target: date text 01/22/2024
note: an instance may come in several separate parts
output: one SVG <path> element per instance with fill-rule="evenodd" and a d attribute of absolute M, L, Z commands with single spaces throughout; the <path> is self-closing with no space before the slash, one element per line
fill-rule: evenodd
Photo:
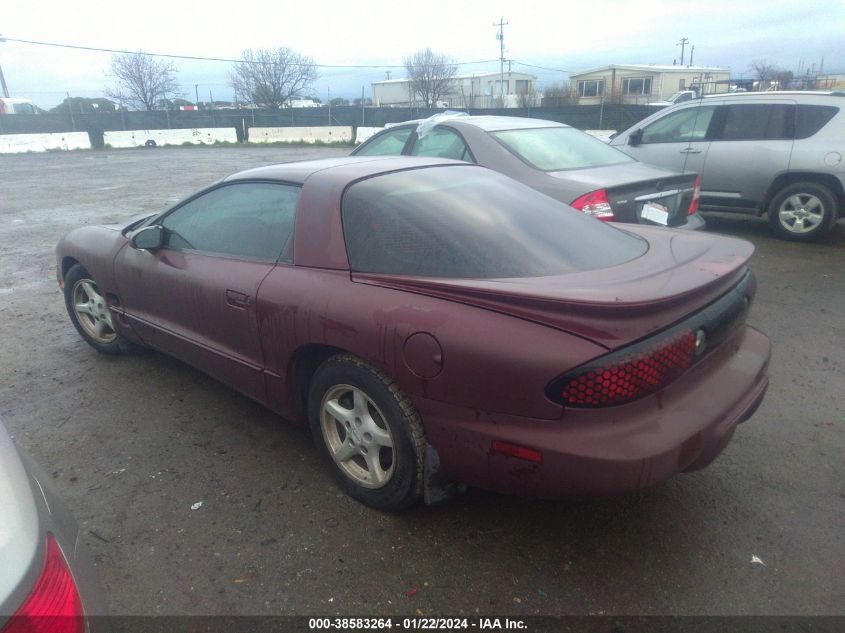
<path fill-rule="evenodd" d="M 344 630 L 348 631 L 369 630 L 390 630 L 394 628 L 402 630 L 462 631 L 467 630 L 527 630 L 526 622 L 519 619 L 491 617 L 460 618 L 415 617 L 393 618 L 310 618 L 308 624 L 309 631 L 328 630 Z"/>

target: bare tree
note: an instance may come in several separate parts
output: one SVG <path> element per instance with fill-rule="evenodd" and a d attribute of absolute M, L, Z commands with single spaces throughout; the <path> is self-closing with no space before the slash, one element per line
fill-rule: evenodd
<path fill-rule="evenodd" d="M 568 82 L 552 83 L 546 86 L 543 91 L 543 97 L 542 102 L 543 106 L 549 106 L 554 107 L 556 106 L 567 105 L 573 102 L 570 86 Z"/>
<path fill-rule="evenodd" d="M 764 90 L 767 84 L 775 78 L 776 68 L 771 63 L 766 60 L 755 60 L 750 64 L 749 68 L 756 76 L 759 81 L 759 89 Z"/>
<path fill-rule="evenodd" d="M 308 90 L 317 78 L 317 71 L 312 58 L 285 47 L 274 49 L 249 49 L 242 52 L 241 57 L 242 61 L 236 64 L 230 72 L 230 84 L 234 90 L 237 99 L 271 108 L 279 108 L 290 98 L 299 96 Z"/>
<path fill-rule="evenodd" d="M 782 69 L 778 69 L 775 73 L 775 79 L 778 83 L 779 90 L 789 89 L 790 85 L 794 79 L 794 75 L 792 71 Z"/>
<path fill-rule="evenodd" d="M 531 85 L 531 82 L 527 82 L 527 85 L 519 90 L 517 94 L 518 102 L 519 107 L 526 108 L 536 107 L 536 93 Z"/>
<path fill-rule="evenodd" d="M 177 95 L 178 84 L 174 74 L 178 71 L 174 63 L 158 59 L 139 51 L 134 53 L 122 53 L 113 55 L 111 61 L 111 71 L 116 81 L 116 85 L 105 90 L 107 96 L 123 105 L 142 110 L 153 110 L 159 100 Z"/>
<path fill-rule="evenodd" d="M 451 92 L 453 80 L 457 72 L 457 65 L 445 55 L 433 52 L 429 47 L 415 53 L 404 60 L 411 88 L 414 94 L 419 96 L 422 102 L 428 107 L 434 107 L 439 100 Z"/>

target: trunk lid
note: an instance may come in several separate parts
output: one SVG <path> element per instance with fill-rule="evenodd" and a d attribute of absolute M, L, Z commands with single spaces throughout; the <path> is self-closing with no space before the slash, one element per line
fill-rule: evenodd
<path fill-rule="evenodd" d="M 551 177 L 568 180 L 577 179 L 585 191 L 606 190 L 611 207 L 616 218 L 621 221 L 632 223 L 659 225 L 660 223 L 642 216 L 647 203 L 659 205 L 668 213 L 667 225 L 671 227 L 683 226 L 687 221 L 687 213 L 692 200 L 693 190 L 696 175 L 691 173 L 683 174 L 654 167 L 638 162 L 632 162 L 617 165 L 573 171 L 548 172 Z"/>
<path fill-rule="evenodd" d="M 643 226 L 625 226 L 623 230 L 641 237 L 648 242 L 650 248 L 641 257 L 617 266 L 557 276 L 505 279 L 448 279 L 352 273 L 352 281 L 382 286 L 468 304 L 537 322 L 593 341 L 610 350 L 616 349 L 670 326 L 701 309 L 735 286 L 748 272 L 747 263 L 754 250 L 753 244 L 739 239 Z"/>

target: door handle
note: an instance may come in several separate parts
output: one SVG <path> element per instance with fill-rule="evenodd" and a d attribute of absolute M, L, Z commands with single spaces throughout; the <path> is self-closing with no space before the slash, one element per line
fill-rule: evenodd
<path fill-rule="evenodd" d="M 680 150 L 680 153 L 693 154 L 698 154 L 702 152 L 702 150 L 693 148 L 686 148 L 682 150 Z"/>
<path fill-rule="evenodd" d="M 225 293 L 227 304 L 240 308 L 248 308 L 251 303 L 251 297 L 243 293 L 229 289 L 227 289 Z"/>

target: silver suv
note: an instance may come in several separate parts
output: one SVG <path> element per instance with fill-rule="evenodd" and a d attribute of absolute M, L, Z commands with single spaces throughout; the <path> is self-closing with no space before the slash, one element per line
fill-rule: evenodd
<path fill-rule="evenodd" d="M 699 173 L 701 177 L 700 208 L 704 211 L 736 212 L 757 215 L 766 213 L 775 232 L 786 239 L 808 241 L 819 237 L 830 230 L 845 209 L 845 92 L 773 92 L 711 95 L 661 110 L 613 138 L 610 143 L 640 161 L 673 170 Z"/>

